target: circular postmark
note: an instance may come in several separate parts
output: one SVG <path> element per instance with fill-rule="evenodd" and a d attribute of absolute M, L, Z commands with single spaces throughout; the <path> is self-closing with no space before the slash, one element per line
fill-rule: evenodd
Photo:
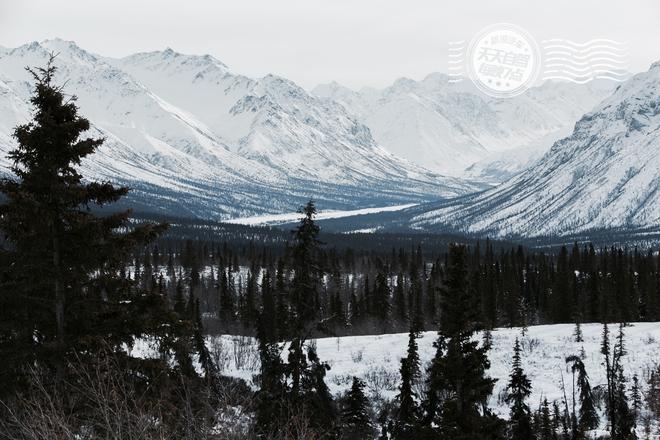
<path fill-rule="evenodd" d="M 468 75 L 478 89 L 488 95 L 499 98 L 507 98 L 521 94 L 535 83 L 539 73 L 541 62 L 540 50 L 534 38 L 525 30 L 512 24 L 500 23 L 486 27 L 482 30 L 472 39 L 468 48 L 466 60 Z"/>

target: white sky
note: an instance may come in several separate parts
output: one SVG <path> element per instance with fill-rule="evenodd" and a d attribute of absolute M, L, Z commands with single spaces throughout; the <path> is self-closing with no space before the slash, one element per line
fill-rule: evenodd
<path fill-rule="evenodd" d="M 497 22 L 509 22 L 527 29 L 536 39 L 563 38 L 584 41 L 594 38 L 607 38 L 629 42 L 630 68 L 635 72 L 647 69 L 652 62 L 660 59 L 660 0 L 516 0 L 466 0 L 451 2 L 440 0 L 181 0 L 110 0 L 0 0 L 0 46 L 13 47 L 32 41 L 57 37 L 75 41 L 84 49 L 107 56 L 122 56 L 141 51 L 158 50 L 168 47 L 183 53 L 210 54 L 227 64 L 233 71 L 251 76 L 261 76 L 272 73 L 284 76 L 307 88 L 333 80 L 354 88 L 365 86 L 383 87 L 402 76 L 419 79 L 431 72 L 447 70 L 447 41 L 469 39 L 481 28 Z"/>

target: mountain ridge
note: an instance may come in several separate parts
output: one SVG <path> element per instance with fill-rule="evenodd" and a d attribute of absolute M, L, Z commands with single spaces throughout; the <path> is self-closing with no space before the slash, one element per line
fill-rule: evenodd
<path fill-rule="evenodd" d="M 390 86 L 380 90 L 374 89 L 351 90 L 335 82 L 318 86 L 312 90 L 317 95 L 336 100 L 356 114 L 372 130 L 375 139 L 392 152 L 440 173 L 497 184 L 510 178 L 538 159 L 556 140 L 569 134 L 575 121 L 610 93 L 613 88 L 609 81 L 597 81 L 584 85 L 550 81 L 529 89 L 522 95 L 508 99 L 497 99 L 486 96 L 468 81 L 453 82 L 452 78 L 443 73 L 431 73 L 419 81 L 400 77 Z"/>
<path fill-rule="evenodd" d="M 427 205 L 414 212 L 410 211 L 412 227 L 426 230 L 449 227 L 470 233 L 493 234 L 498 237 L 560 235 L 593 230 L 620 229 L 660 228 L 660 63 L 654 63 L 648 71 L 636 75 L 616 88 L 614 93 L 581 118 L 570 135 L 554 143 L 550 150 L 537 162 L 518 176 L 496 188 L 431 206 Z"/>
<path fill-rule="evenodd" d="M 29 121 L 30 108 L 27 103 L 32 85 L 24 66 L 43 66 L 52 52 L 56 53 L 57 79 L 66 82 L 65 93 L 76 93 L 82 114 L 90 119 L 93 133 L 106 138 L 106 144 L 83 165 L 92 178 L 108 179 L 135 187 L 134 196 L 158 209 L 161 202 L 181 202 L 183 214 L 208 218 L 221 218 L 291 211 L 311 197 L 332 209 L 393 205 L 437 199 L 469 192 L 480 187 L 476 184 L 438 175 L 385 152 L 372 138 L 368 129 L 343 112 L 343 108 L 321 102 L 291 82 L 272 75 L 256 80 L 231 73 L 226 65 L 209 55 L 182 55 L 170 49 L 117 59 L 108 58 L 85 51 L 73 42 L 55 39 L 30 43 L 0 52 L 0 75 L 5 93 L 0 95 L 0 114 L 6 115 L 0 136 L 0 150 L 4 153 L 15 145 L 10 136 L 13 126 Z M 161 76 L 161 84 L 149 84 L 149 75 L 135 75 L 144 59 L 156 57 L 163 62 L 153 70 Z M 208 106 L 208 111 L 190 111 L 195 102 Z M 195 89 L 199 93 L 187 101 L 182 98 Z M 296 154 L 309 163 L 294 162 Z M 133 73 L 124 66 L 133 61 Z M 2 153 L 2 163 L 5 169 L 9 166 Z M 281 154 L 288 147 L 288 156 Z M 168 94 L 164 84 L 170 85 Z"/>

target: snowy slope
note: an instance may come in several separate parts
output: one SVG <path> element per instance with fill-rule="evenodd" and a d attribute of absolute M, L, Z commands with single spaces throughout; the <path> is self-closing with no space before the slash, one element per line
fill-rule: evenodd
<path fill-rule="evenodd" d="M 76 94 L 82 113 L 92 121 L 94 133 L 107 137 L 106 145 L 84 165 L 90 177 L 112 180 L 135 188 L 134 196 L 146 210 L 167 209 L 172 213 L 211 218 L 289 212 L 311 197 L 327 208 L 344 209 L 401 204 L 429 200 L 465 193 L 479 187 L 432 173 L 385 152 L 372 138 L 368 129 L 347 115 L 343 107 L 313 98 L 290 81 L 271 76 L 255 80 L 230 73 L 226 66 L 209 56 L 191 56 L 178 54 L 171 50 L 131 56 L 122 60 L 113 60 L 89 53 L 71 42 L 55 39 L 0 51 L 0 156 L 14 145 L 10 135 L 14 125 L 28 121 L 30 108 L 26 103 L 31 91 L 31 80 L 24 66 L 43 66 L 50 52 L 57 53 L 58 80 L 66 83 L 66 91 Z"/>
<path fill-rule="evenodd" d="M 335 83 L 317 86 L 313 91 L 316 95 L 333 99 L 347 108 L 370 128 L 376 140 L 393 153 L 444 174 L 469 177 L 499 183 L 523 169 L 548 149 L 554 141 L 566 135 L 578 118 L 611 92 L 612 83 L 594 82 L 584 85 L 561 82 L 547 82 L 513 99 L 493 99 L 482 94 L 468 81 L 451 84 L 449 76 L 435 73 L 420 81 L 402 78 L 384 90 L 366 89 L 356 92 Z"/>
<path fill-rule="evenodd" d="M 504 328 L 493 331 L 493 348 L 487 353 L 492 366 L 486 373 L 491 377 L 498 379 L 488 405 L 501 417 L 508 418 L 509 412 L 507 405 L 498 398 L 505 389 L 511 369 L 511 358 L 515 337 L 521 338 L 523 347 L 522 366 L 532 383 L 532 393 L 527 402 L 535 411 L 543 398 L 560 403 L 563 396 L 561 386 L 562 374 L 567 387 L 571 382 L 571 372 L 566 367 L 565 358 L 570 355 L 579 355 L 583 348 L 586 355 L 583 360 L 592 388 L 606 383 L 600 350 L 602 324 L 582 324 L 584 342 L 576 343 L 573 336 L 574 324 L 531 326 L 522 338 L 520 328 Z M 352 376 L 357 376 L 366 381 L 368 394 L 393 399 L 398 392 L 400 360 L 407 352 L 408 334 L 386 334 L 374 336 L 355 336 L 335 338 L 324 338 L 316 340 L 318 354 L 320 359 L 329 363 L 331 368 L 327 373 L 326 382 L 333 393 L 338 394 L 346 391 L 350 388 Z M 623 359 L 624 374 L 629 378 L 636 373 L 645 390 L 649 372 L 660 360 L 660 323 L 635 323 L 624 329 L 627 354 Z M 228 358 L 224 365 L 224 374 L 242 378 L 251 384 L 258 367 L 258 360 L 237 367 L 230 355 L 234 344 L 240 343 L 241 339 L 234 336 L 222 336 L 220 340 Z M 437 338 L 436 332 L 424 332 L 418 342 L 421 364 L 426 366 L 435 354 L 433 343 Z M 602 429 L 606 426 L 602 408 L 600 412 Z M 618 326 L 610 325 L 611 334 L 616 335 Z M 476 338 L 481 341 L 479 333 Z"/>
<path fill-rule="evenodd" d="M 186 56 L 167 50 L 163 52 L 142 53 L 119 60 L 117 64 L 155 92 L 177 106 L 197 115 L 236 152 L 243 156 L 288 172 L 295 171 L 298 176 L 327 178 L 334 182 L 350 182 L 356 179 L 380 178 L 384 175 L 415 179 L 428 183 L 434 176 L 389 154 L 376 144 L 367 128 L 348 115 L 344 108 L 326 100 L 320 100 L 310 95 L 291 81 L 272 75 L 256 80 L 232 74 L 225 65 L 209 56 Z"/>
<path fill-rule="evenodd" d="M 510 181 L 486 192 L 423 208 L 410 221 L 414 227 L 430 229 L 443 224 L 467 231 L 492 233 L 501 236 L 530 236 L 574 233 L 591 229 L 660 227 L 660 63 L 656 63 L 648 71 L 634 76 L 579 121 L 571 135 L 555 143 L 549 152 L 529 169 Z"/>

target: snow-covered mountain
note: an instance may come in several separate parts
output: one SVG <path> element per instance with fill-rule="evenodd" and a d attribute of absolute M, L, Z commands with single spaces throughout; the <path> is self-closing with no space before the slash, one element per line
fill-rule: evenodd
<path fill-rule="evenodd" d="M 558 139 L 569 134 L 576 120 L 611 92 L 613 87 L 611 82 L 592 82 L 582 85 L 565 82 L 547 82 L 517 97 L 509 99 L 496 99 L 485 96 L 468 81 L 452 83 L 447 75 L 434 73 L 419 81 L 403 78 L 383 90 L 367 88 L 357 92 L 334 83 L 317 86 L 312 92 L 318 96 L 332 99 L 346 107 L 370 128 L 377 142 L 393 153 L 443 174 L 473 178 L 498 183 L 519 172 L 541 156 Z"/>
<path fill-rule="evenodd" d="M 638 74 L 618 87 L 616 91 L 578 121 L 572 134 L 554 144 L 541 160 L 512 180 L 488 191 L 420 209 L 427 212 L 412 212 L 412 225 L 417 228 L 432 229 L 444 225 L 471 232 L 485 232 L 503 236 L 523 235 L 527 236 L 567 234 L 596 229 L 621 228 L 660 228 L 660 63 L 656 63 L 646 72 Z"/>
<path fill-rule="evenodd" d="M 0 152 L 3 168 L 8 165 L 4 156 L 14 143 L 10 136 L 14 125 L 29 121 L 30 110 L 27 100 L 31 92 L 31 78 L 24 66 L 43 66 L 51 52 L 57 53 L 58 81 L 66 84 L 65 91 L 77 95 L 82 114 L 92 121 L 94 134 L 106 137 L 106 144 L 83 165 L 90 177 L 111 180 L 134 187 L 133 197 L 147 209 L 167 209 L 170 214 L 191 215 L 212 218 L 290 211 L 309 198 L 315 198 L 324 208 L 347 209 L 425 201 L 466 193 L 480 186 L 433 173 L 389 153 L 373 140 L 369 129 L 350 116 L 342 106 L 310 95 L 290 81 L 270 75 L 260 79 L 252 79 L 232 73 L 224 64 L 210 56 L 192 56 L 179 54 L 171 50 L 139 54 L 116 60 L 89 53 L 72 42 L 55 39 L 0 51 Z"/>

